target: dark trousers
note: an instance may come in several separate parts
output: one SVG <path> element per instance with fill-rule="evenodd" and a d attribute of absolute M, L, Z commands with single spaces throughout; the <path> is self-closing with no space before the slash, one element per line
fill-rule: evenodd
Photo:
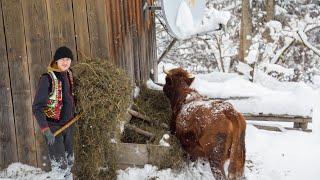
<path fill-rule="evenodd" d="M 55 141 L 53 145 L 49 145 L 49 156 L 51 161 L 51 165 L 53 166 L 57 165 L 61 168 L 64 169 L 69 165 L 71 166 L 73 163 L 73 126 L 70 126 L 70 127 L 66 129 L 61 133 L 57 136 L 55 137 Z M 62 127 L 60 126 L 51 126 L 50 128 L 52 132 L 53 133 Z"/>

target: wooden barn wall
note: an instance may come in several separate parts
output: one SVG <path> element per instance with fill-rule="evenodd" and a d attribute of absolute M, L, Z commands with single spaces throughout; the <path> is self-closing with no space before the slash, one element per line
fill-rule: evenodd
<path fill-rule="evenodd" d="M 111 60 L 131 74 L 137 84 L 144 82 L 149 78 L 149 70 L 153 67 L 156 56 L 156 41 L 153 12 L 149 11 L 143 11 L 142 7 L 145 3 L 152 4 L 153 0 L 109 0 L 107 1 L 108 34 L 110 38 L 108 46 Z"/>
<path fill-rule="evenodd" d="M 156 53 L 154 19 L 152 12 L 142 10 L 144 3 L 151 4 L 153 0 L 54 0 L 0 0 L 0 109 L 0 169 L 7 167 L 10 163 L 18 161 L 27 164 L 47 169 L 48 165 L 47 149 L 44 139 L 32 114 L 32 104 L 40 75 L 45 72 L 56 48 L 63 45 L 67 46 L 74 52 L 75 58 L 74 64 L 85 58 L 96 58 L 111 61 L 126 71 L 132 78 L 132 82 L 139 85 L 145 82 L 149 77 L 150 70 L 156 63 Z"/>

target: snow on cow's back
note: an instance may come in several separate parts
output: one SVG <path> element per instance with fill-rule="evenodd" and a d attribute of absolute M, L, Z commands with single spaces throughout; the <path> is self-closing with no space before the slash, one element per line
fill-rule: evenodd
<path fill-rule="evenodd" d="M 196 92 L 192 92 L 188 94 L 185 100 L 185 104 L 183 105 L 181 110 L 180 113 L 181 116 L 187 116 L 194 112 L 197 109 L 202 108 L 206 109 L 210 109 L 212 113 L 217 114 L 229 109 L 233 109 L 233 107 L 230 103 L 221 101 L 222 100 L 210 100 L 206 99 L 198 93 Z"/>
<path fill-rule="evenodd" d="M 181 108 L 181 110 L 177 117 L 178 121 L 177 124 L 185 128 L 187 128 L 191 126 L 191 125 L 195 123 L 194 120 L 202 121 L 205 120 L 208 122 L 213 121 L 215 121 L 220 118 L 222 114 L 223 116 L 225 112 L 231 110 L 232 110 L 233 113 L 233 107 L 230 103 L 217 100 L 212 100 L 204 99 L 201 95 L 196 92 L 193 92 L 188 94 L 186 98 L 185 103 Z M 198 125 L 204 125 L 207 123 L 205 122 L 203 122 Z"/>

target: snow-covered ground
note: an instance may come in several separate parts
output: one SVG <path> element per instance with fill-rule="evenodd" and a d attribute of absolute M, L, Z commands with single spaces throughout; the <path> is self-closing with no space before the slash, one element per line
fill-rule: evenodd
<path fill-rule="evenodd" d="M 255 129 L 252 125 L 248 125 L 246 133 L 246 148 L 247 152 L 245 172 L 246 179 L 251 180 L 299 180 L 303 179 L 310 180 L 317 180 L 320 176 L 320 172 L 318 168 L 318 163 L 320 159 L 320 138 L 313 133 L 308 133 L 296 131 L 289 131 L 280 133 Z M 161 180 L 206 180 L 213 179 L 208 163 L 204 163 L 200 162 L 190 164 L 180 172 L 174 172 L 170 169 L 158 171 L 156 167 L 146 164 L 144 168 L 130 168 L 123 171 L 119 171 L 118 180 L 138 180 L 154 178 Z"/>
<path fill-rule="evenodd" d="M 13 163 L 6 169 L 2 171 L 0 171 L 0 179 L 3 180 L 72 180 L 72 174 L 67 177 L 65 177 L 66 171 L 55 169 L 49 172 L 45 172 L 43 171 L 39 168 L 34 167 L 19 163 Z"/>
<path fill-rule="evenodd" d="M 311 133 L 290 130 L 282 132 L 274 132 L 257 129 L 248 123 L 246 134 L 246 144 L 247 154 L 245 172 L 246 179 L 251 180 L 298 180 L 303 179 L 312 180 L 316 180 L 320 178 L 320 172 L 318 166 L 318 162 L 320 162 L 320 110 L 318 90 L 312 88 L 302 83 L 281 83 L 271 78 L 265 76 L 261 73 L 258 77 L 253 83 L 235 74 L 210 73 L 196 75 L 195 81 L 191 86 L 201 93 L 210 97 L 229 97 L 234 96 L 251 98 L 232 102 L 240 112 L 254 112 L 275 113 L 313 116 L 313 124 L 308 127 L 314 131 Z M 159 171 L 153 165 L 147 165 L 143 168 L 132 168 L 118 171 L 118 180 L 140 180 L 153 178 L 167 180 L 175 179 L 180 180 L 213 179 L 209 166 L 205 161 L 199 161 L 195 163 L 189 163 L 181 172 L 175 172 L 171 169 L 167 169 Z M 0 179 L 40 179 L 63 179 L 61 173 L 54 171 L 46 173 L 39 169 L 18 163 L 10 165 L 6 170 L 0 172 Z M 162 89 L 161 88 L 149 81 L 148 84 L 149 88 Z M 159 81 L 164 83 L 164 74 L 159 73 Z M 174 66 L 166 63 L 166 68 L 169 69 Z M 159 72 L 163 67 L 159 66 Z"/>

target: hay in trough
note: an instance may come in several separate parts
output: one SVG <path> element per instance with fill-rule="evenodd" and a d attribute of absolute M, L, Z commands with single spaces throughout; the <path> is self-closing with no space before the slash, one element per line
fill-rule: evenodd
<path fill-rule="evenodd" d="M 75 87 L 76 107 L 77 111 L 82 113 L 81 119 L 78 122 L 75 129 L 75 141 L 74 145 L 75 163 L 73 170 L 74 175 L 76 179 L 115 179 L 116 175 L 116 166 L 115 145 L 111 141 L 119 141 L 120 133 L 120 124 L 125 120 L 127 109 L 132 103 L 132 85 L 129 78 L 124 71 L 116 67 L 107 60 L 95 60 L 86 60 L 75 65 L 72 69 L 74 73 L 75 81 Z"/>
<path fill-rule="evenodd" d="M 154 140 L 150 140 L 144 136 L 138 134 L 129 130 L 125 130 L 122 139 L 123 142 L 134 143 L 146 143 L 158 145 L 160 140 L 165 133 L 170 134 L 169 144 L 170 144 L 170 148 L 169 153 L 153 162 L 153 165 L 157 166 L 161 169 L 166 168 L 170 168 L 178 170 L 185 164 L 186 158 L 186 153 L 182 149 L 179 142 L 175 136 L 171 135 L 168 128 L 164 128 L 158 124 L 164 123 L 168 125 L 170 124 L 171 114 L 171 110 L 169 100 L 167 99 L 162 91 L 154 90 L 149 89 L 145 87 L 142 87 L 138 98 L 134 100 L 134 109 L 139 112 L 149 117 L 154 123 L 146 123 L 142 121 L 135 117 L 131 119 L 130 123 L 142 129 L 150 132 L 156 135 L 155 136 Z"/>

